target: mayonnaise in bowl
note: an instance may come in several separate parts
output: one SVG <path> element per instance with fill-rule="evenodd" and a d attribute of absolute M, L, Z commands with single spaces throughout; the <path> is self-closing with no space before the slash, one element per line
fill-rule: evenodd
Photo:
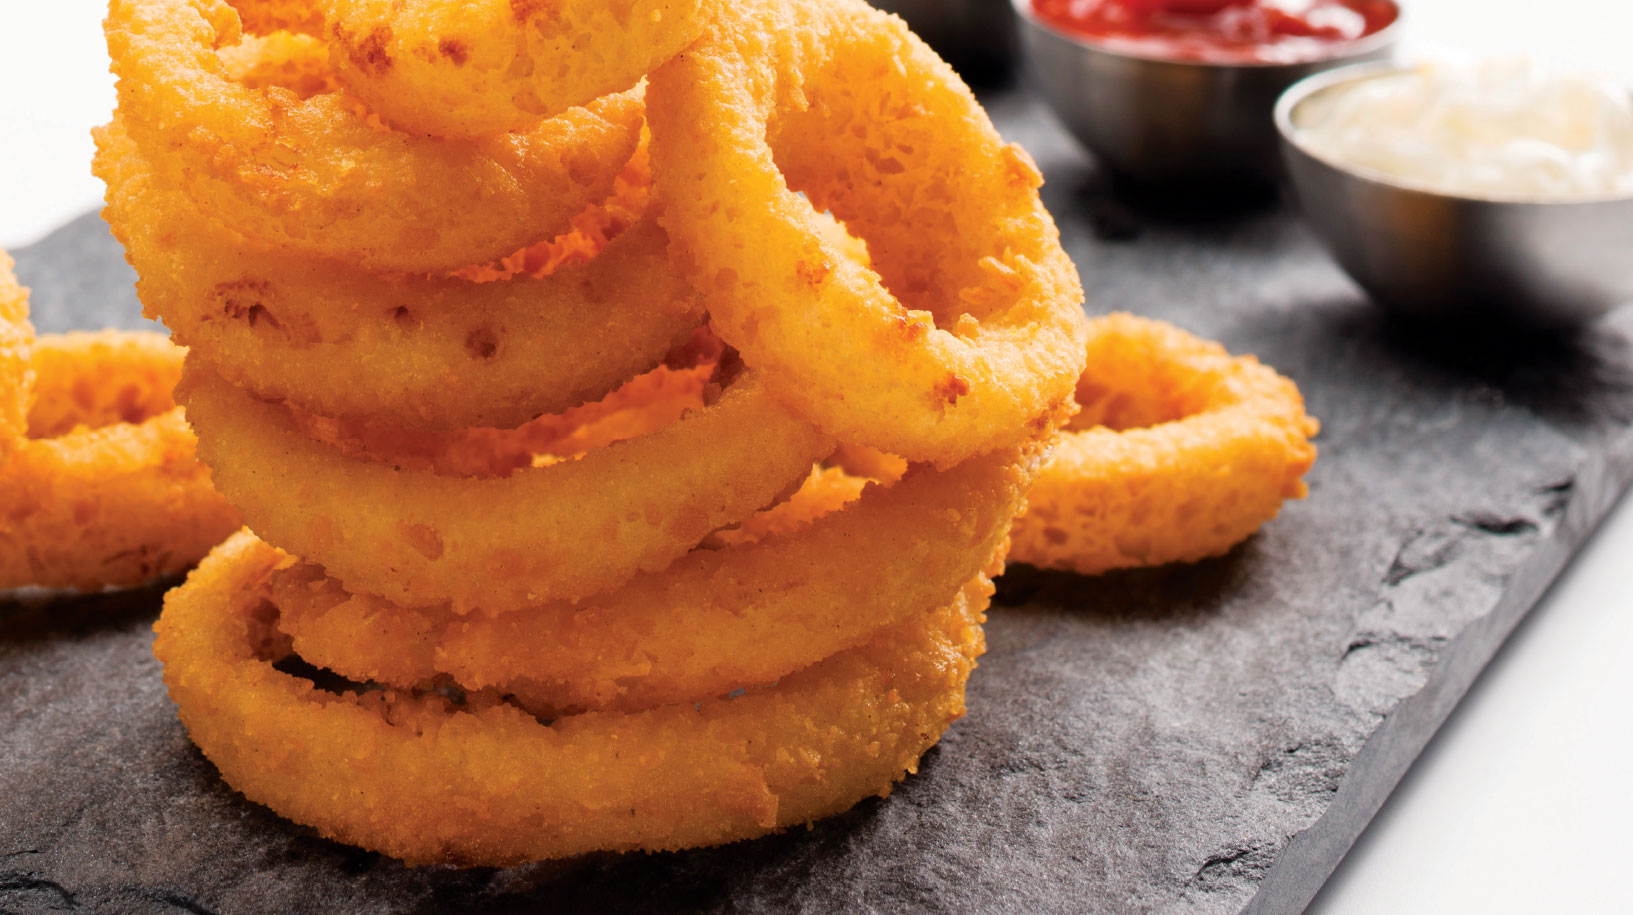
<path fill-rule="evenodd" d="M 1337 85 L 1312 96 L 1299 105 L 1295 121 L 1297 143 L 1312 154 L 1348 168 L 1374 172 L 1412 187 L 1442 193 L 1491 199 L 1552 200 L 1607 198 L 1633 194 L 1633 95 L 1617 81 L 1601 76 L 1555 70 L 1527 59 L 1512 58 L 1470 63 L 1436 62 L 1404 71 Z"/>

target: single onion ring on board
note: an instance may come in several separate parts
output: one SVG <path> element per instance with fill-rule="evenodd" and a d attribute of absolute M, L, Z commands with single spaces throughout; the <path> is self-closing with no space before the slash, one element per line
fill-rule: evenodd
<path fill-rule="evenodd" d="M 853 0 L 745 0 L 726 6 L 710 36 L 651 75 L 648 93 L 655 181 L 662 189 L 674 260 L 706 298 L 715 332 L 765 375 L 770 390 L 790 408 L 836 438 L 942 466 L 1034 437 L 1059 418 L 1082 368 L 1082 288 L 1037 192 L 1042 176 L 1022 149 L 1004 144 L 969 90 L 901 21 Z M 821 236 L 816 220 L 827 209 L 867 246 L 874 269 L 859 265 Z"/>
<path fill-rule="evenodd" d="M 380 276 L 335 261 L 264 248 L 198 216 L 187 199 L 160 187 L 118 118 L 97 132 L 96 172 L 108 185 L 106 217 L 137 269 L 144 307 L 223 377 L 269 399 L 287 399 L 310 411 L 331 416 L 365 416 L 416 428 L 511 427 L 600 398 L 630 377 L 653 367 L 705 319 L 701 300 L 668 269 L 666 236 L 650 216 L 616 235 L 596 257 L 543 276 L 520 275 L 481 283 L 454 277 Z"/>
<path fill-rule="evenodd" d="M 304 435 L 285 407 L 255 399 L 191 359 L 178 394 L 200 436 L 199 458 L 215 472 L 215 486 L 244 512 L 247 524 L 270 543 L 323 566 L 350 589 L 376 594 L 409 607 L 448 600 L 457 612 L 515 610 L 543 600 L 581 598 L 615 586 L 637 572 L 659 570 L 691 549 L 712 530 L 737 523 L 793 488 L 835 444 L 767 396 L 757 373 L 745 372 L 725 387 L 717 402 L 657 431 L 586 454 L 576 460 L 522 470 L 505 477 L 463 478 L 399 469 L 386 462 L 353 457 Z"/>
<path fill-rule="evenodd" d="M 1029 498 L 1029 509 L 1013 525 L 1013 561 L 1090 575 L 1114 569 L 1194 561 L 1223 554 L 1277 515 L 1284 501 L 1306 496 L 1303 479 L 1317 453 L 1310 441 L 1320 425 L 1306 414 L 1298 387 L 1251 356 L 1231 357 L 1222 347 L 1161 322 L 1116 314 L 1092 320 L 1087 365 L 1076 396 L 1084 409 L 1063 434 Z"/>
<path fill-rule="evenodd" d="M 737 688 L 760 686 L 870 640 L 881 630 L 950 600 L 962 585 L 991 565 L 1039 465 L 1039 448 L 981 456 L 942 472 L 921 465 L 889 489 L 872 485 L 857 500 L 790 533 L 723 549 L 693 551 L 664 570 L 640 575 L 612 591 L 579 601 L 536 605 L 516 614 L 460 616 L 442 608 L 406 609 L 367 595 L 349 593 L 320 569 L 303 564 L 277 572 L 268 588 L 283 613 L 280 625 L 301 658 L 350 678 L 406 688 L 422 686 L 445 674 L 460 687 L 513 693 L 527 709 L 546 715 L 589 709 L 637 710 L 722 696 Z"/>
<path fill-rule="evenodd" d="M 562 231 L 584 207 L 606 197 L 641 138 L 643 106 L 639 89 L 609 96 L 520 132 L 473 142 L 438 141 L 380 129 L 342 93 L 328 92 L 305 98 L 281 88 L 255 88 L 239 82 L 216 50 L 242 38 L 237 13 L 222 0 L 112 0 L 105 28 L 118 84 L 119 111 L 138 146 L 166 153 L 152 162 L 158 179 L 204 213 L 252 239 L 372 269 L 424 274 L 453 271 L 499 258 Z"/>
<path fill-rule="evenodd" d="M 448 3 L 437 0 L 325 0 L 333 68 L 339 79 L 387 123 L 400 130 L 429 136 L 473 139 L 520 130 L 602 96 L 626 90 L 704 33 L 715 0 L 553 0 L 549 2 L 502 0 Z"/>
<path fill-rule="evenodd" d="M 915 616 L 868 643 L 783 679 L 775 689 L 628 714 L 591 712 L 543 724 L 516 708 L 473 693 L 459 709 L 438 695 L 327 693 L 273 665 L 290 653 L 264 582 L 286 559 L 246 533 L 217 548 L 166 600 L 154 651 L 190 736 L 233 788 L 326 836 L 416 863 L 510 864 L 604 850 L 666 850 L 723 843 L 765 834 L 843 811 L 865 797 L 886 794 L 964 710 L 964 684 L 984 644 L 979 624 L 992 588 L 985 577 L 974 578 L 945 609 Z"/>
<path fill-rule="evenodd" d="M 14 263 L 8 252 L 0 248 L 0 462 L 4 461 L 14 448 L 27 437 L 29 402 L 33 381 L 30 348 L 34 338 L 34 331 L 29 319 L 28 291 L 18 283 L 14 271 Z"/>
<path fill-rule="evenodd" d="M 132 586 L 188 568 L 241 525 L 238 512 L 212 489 L 208 471 L 194 459 L 194 436 L 171 399 L 171 388 L 180 372 L 182 352 L 160 334 L 111 332 L 40 336 L 32 347 L 38 397 L 29 416 L 32 437 L 15 443 L 13 452 L 0 463 L 0 590 L 31 586 L 85 590 Z"/>

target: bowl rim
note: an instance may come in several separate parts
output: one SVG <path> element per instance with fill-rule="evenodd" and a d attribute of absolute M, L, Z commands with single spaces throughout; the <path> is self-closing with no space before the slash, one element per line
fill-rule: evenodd
<path fill-rule="evenodd" d="M 1339 64 L 1384 50 L 1398 43 L 1404 31 L 1403 24 L 1408 17 L 1405 5 L 1399 0 L 1391 0 L 1396 10 L 1396 18 L 1387 26 L 1371 34 L 1338 46 L 1342 50 L 1330 55 L 1294 61 L 1269 62 L 1265 61 L 1202 61 L 1181 59 L 1117 48 L 1062 30 L 1036 16 L 1032 8 L 1032 0 L 1010 0 L 1011 8 L 1023 22 L 1084 49 L 1122 59 L 1198 70 L 1239 70 L 1270 71 Z"/>
<path fill-rule="evenodd" d="M 1608 194 L 1580 194 L 1560 196 L 1510 195 L 1450 191 L 1381 170 L 1351 163 L 1322 154 L 1310 148 L 1300 136 L 1301 129 L 1293 123 L 1294 112 L 1304 103 L 1318 94 L 1349 84 L 1390 76 L 1416 72 L 1422 65 L 1398 61 L 1372 61 L 1349 64 L 1310 75 L 1289 86 L 1277 100 L 1273 115 L 1276 128 L 1284 145 L 1300 154 L 1349 176 L 1395 190 L 1411 192 L 1440 199 L 1507 206 L 1550 207 L 1611 204 L 1633 202 L 1633 191 Z"/>

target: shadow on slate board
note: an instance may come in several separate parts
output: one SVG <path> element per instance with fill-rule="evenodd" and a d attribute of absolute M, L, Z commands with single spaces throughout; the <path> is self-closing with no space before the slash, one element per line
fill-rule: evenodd
<path fill-rule="evenodd" d="M 1624 313 L 1571 340 L 1449 342 L 1380 316 L 1330 264 L 1281 201 L 1141 198 L 1103 181 L 1065 136 L 1018 92 L 986 99 L 1002 130 L 1027 146 L 1050 179 L 1045 194 L 1089 288 L 1091 312 L 1125 309 L 1170 320 L 1261 358 L 1298 381 L 1324 426 L 1310 495 L 1229 556 L 1194 566 L 1113 574 L 1093 580 L 1017 567 L 1002 580 L 989 627 L 990 650 L 970 686 L 970 712 L 889 800 L 870 800 L 836 819 L 756 842 L 677 854 L 605 856 L 506 870 L 414 869 L 318 838 L 234 794 L 185 738 L 152 660 L 150 624 L 162 589 L 57 603 L 36 595 L 0 605 L 0 912 L 285 912 L 778 911 L 1297 912 L 1307 903 L 1488 659 L 1633 477 L 1633 354 Z M 139 325 L 129 269 L 93 214 L 17 256 L 42 329 Z"/>

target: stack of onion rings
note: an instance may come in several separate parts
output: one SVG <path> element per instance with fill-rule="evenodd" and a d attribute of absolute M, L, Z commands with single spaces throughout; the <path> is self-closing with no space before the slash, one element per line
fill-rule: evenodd
<path fill-rule="evenodd" d="M 171 395 L 181 371 L 183 351 L 158 334 L 112 332 L 34 336 L 27 320 L 27 293 L 15 280 L 10 259 L 0 252 L 0 443 L 0 590 L 35 587 L 83 590 L 133 586 L 188 569 L 240 525 L 239 513 L 213 490 L 208 471 L 194 459 L 195 441 Z"/>
<path fill-rule="evenodd" d="M 498 864 L 605 849 L 667 849 L 742 839 L 824 816 L 891 789 L 958 714 L 1010 526 L 1071 403 L 1086 338 L 1077 277 L 1038 198 L 1039 173 L 1021 150 L 1003 144 L 965 86 L 898 21 L 853 0 L 796 0 L 435 4 L 413 0 L 113 0 L 106 25 L 121 104 L 97 139 L 109 221 L 138 271 L 144 306 L 191 349 L 179 391 L 217 485 L 253 530 L 223 546 L 168 601 L 155 648 L 190 734 L 235 788 L 323 833 L 416 862 Z M 313 666 L 351 685 L 320 690 Z"/>
<path fill-rule="evenodd" d="M 1029 564 L 1093 575 L 1108 570 L 1194 561 L 1223 554 L 1277 515 L 1284 501 L 1306 496 L 1304 477 L 1317 453 L 1310 441 L 1320 426 L 1307 414 L 1298 387 L 1252 357 L 1231 357 L 1222 347 L 1163 323 L 1115 313 L 1092 321 L 1087 366 L 1075 395 L 1082 408 L 1062 436 L 1030 497 L 1028 512 L 1014 523 L 1012 559 Z"/>

